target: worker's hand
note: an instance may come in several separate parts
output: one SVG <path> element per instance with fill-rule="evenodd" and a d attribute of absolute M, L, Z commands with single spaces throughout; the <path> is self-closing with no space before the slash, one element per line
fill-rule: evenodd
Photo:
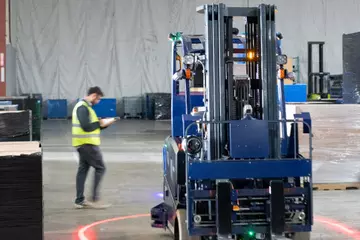
<path fill-rule="evenodd" d="M 107 128 L 106 123 L 105 119 L 100 119 L 99 122 L 100 123 L 100 127 L 105 128 L 106 126 Z"/>
<path fill-rule="evenodd" d="M 115 122 L 117 120 L 114 118 L 104 118 L 106 119 L 101 119 L 99 122 L 101 127 L 104 128 L 109 126 Z"/>

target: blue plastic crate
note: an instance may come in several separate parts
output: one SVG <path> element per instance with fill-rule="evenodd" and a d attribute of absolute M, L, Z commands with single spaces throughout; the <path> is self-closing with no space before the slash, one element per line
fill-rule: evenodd
<path fill-rule="evenodd" d="M 302 102 L 306 102 L 307 100 L 307 85 L 305 84 L 296 84 L 292 85 L 284 85 L 285 102 L 293 102 L 297 103 Z"/>
<path fill-rule="evenodd" d="M 116 111 L 116 99 L 114 98 L 102 98 L 98 104 L 94 105 L 93 109 L 94 109 L 98 117 L 103 118 L 111 117 L 115 117 L 117 116 Z"/>
<path fill-rule="evenodd" d="M 66 99 L 54 99 L 52 100 L 47 100 L 47 116 L 49 119 L 60 118 L 67 118 L 68 114 L 67 101 Z"/>
<path fill-rule="evenodd" d="M 12 101 L 0 101 L 0 105 L 12 105 Z"/>

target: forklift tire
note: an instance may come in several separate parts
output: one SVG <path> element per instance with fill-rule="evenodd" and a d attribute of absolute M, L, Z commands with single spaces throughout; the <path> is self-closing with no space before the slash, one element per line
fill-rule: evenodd
<path fill-rule="evenodd" d="M 310 232 L 297 232 L 296 234 L 295 232 L 291 239 L 296 240 L 310 240 Z"/>
<path fill-rule="evenodd" d="M 189 236 L 188 229 L 187 231 L 186 216 L 186 210 L 184 209 L 178 209 L 176 215 L 175 227 L 174 236 L 174 240 L 201 240 L 201 237 L 197 236 Z"/>

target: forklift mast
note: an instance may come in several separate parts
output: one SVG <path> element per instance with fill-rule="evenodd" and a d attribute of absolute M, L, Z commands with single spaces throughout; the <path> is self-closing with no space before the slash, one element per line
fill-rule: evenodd
<path fill-rule="evenodd" d="M 234 62 L 246 62 L 247 73 L 250 89 L 249 103 L 253 109 L 253 116 L 257 119 L 272 121 L 277 121 L 279 117 L 277 89 L 276 58 L 275 6 L 262 5 L 258 8 L 237 8 L 227 7 L 223 4 L 215 4 L 213 5 L 205 5 L 198 8 L 197 11 L 204 14 L 205 26 L 205 38 L 206 58 L 204 87 L 205 85 L 206 121 L 227 121 L 240 119 L 239 113 L 243 111 L 233 111 L 235 102 L 233 89 L 236 82 L 233 72 Z M 208 140 L 207 159 L 216 159 L 221 158 L 228 136 L 226 124 L 208 125 Z M 232 40 L 233 34 L 233 17 L 246 17 L 246 57 L 242 59 L 233 57 L 234 54 Z M 277 124 L 273 124 L 269 132 L 270 146 L 270 157 L 280 157 L 279 137 L 279 133 Z"/>

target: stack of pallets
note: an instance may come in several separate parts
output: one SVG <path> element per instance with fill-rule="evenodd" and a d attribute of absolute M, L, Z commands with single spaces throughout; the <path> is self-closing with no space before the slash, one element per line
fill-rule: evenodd
<path fill-rule="evenodd" d="M 18 239 L 43 240 L 43 201 L 42 178 L 42 159 L 41 150 L 39 146 L 39 142 L 29 142 L 1 142 L 0 155 L 0 233 L 1 239 Z"/>

